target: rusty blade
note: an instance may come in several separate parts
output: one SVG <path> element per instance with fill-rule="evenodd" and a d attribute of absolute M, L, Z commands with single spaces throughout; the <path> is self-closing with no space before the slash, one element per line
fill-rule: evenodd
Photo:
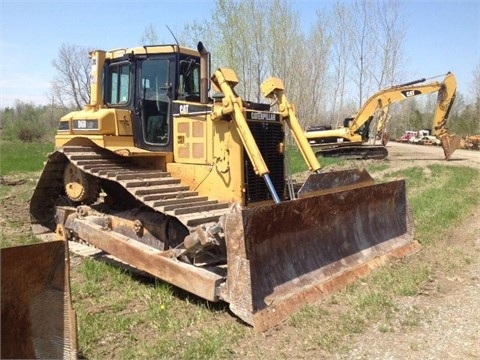
<path fill-rule="evenodd" d="M 248 209 L 227 216 L 226 224 L 228 267 L 225 295 L 233 312 L 260 331 L 276 325 L 305 304 L 314 302 L 328 294 L 335 291 L 393 258 L 404 256 L 419 250 L 419 244 L 413 238 L 413 229 L 406 201 L 405 181 L 399 180 L 387 183 L 363 186 L 320 195 L 311 196 L 279 204 Z"/>
<path fill-rule="evenodd" d="M 49 242 L 1 249 L 1 358 L 20 358 L 77 359 L 77 342 L 76 317 L 71 305 L 68 262 L 68 252 L 65 241 Z"/>
<path fill-rule="evenodd" d="M 461 138 L 460 136 L 456 135 L 451 135 L 445 134 L 440 136 L 439 136 L 441 143 L 445 156 L 445 160 L 450 160 L 450 158 L 454 151 L 460 146 Z"/>
<path fill-rule="evenodd" d="M 316 174 L 311 174 L 307 179 L 298 192 L 298 197 L 302 198 L 307 196 L 318 195 L 329 192 L 335 192 L 344 189 L 355 188 L 361 186 L 370 185 L 374 183 L 373 179 L 366 170 L 354 169 L 346 170 Z"/>

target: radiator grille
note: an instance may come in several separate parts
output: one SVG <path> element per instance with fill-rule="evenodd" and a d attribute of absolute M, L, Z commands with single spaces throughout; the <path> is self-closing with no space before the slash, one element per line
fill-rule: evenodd
<path fill-rule="evenodd" d="M 284 133 L 282 124 L 278 122 L 268 121 L 263 122 L 259 121 L 248 121 L 249 126 L 254 138 L 268 168 L 270 172 L 269 176 L 278 195 L 281 199 L 284 198 L 284 163 L 283 154 L 279 153 L 279 144 L 284 141 Z M 246 202 L 248 203 L 272 199 L 272 198 L 263 178 L 255 174 L 251 163 L 246 151 L 244 155 L 245 161 Z"/>

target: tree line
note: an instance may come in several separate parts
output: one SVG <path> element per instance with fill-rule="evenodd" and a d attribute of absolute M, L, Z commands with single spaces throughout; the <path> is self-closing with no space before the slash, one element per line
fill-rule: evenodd
<path fill-rule="evenodd" d="M 315 124 L 342 125 L 343 119 L 355 113 L 369 96 L 379 90 L 405 81 L 405 65 L 407 61 L 405 54 L 406 27 L 399 0 L 372 2 L 364 0 L 334 4 L 316 11 L 314 22 L 308 26 L 303 24 L 300 15 L 288 0 L 216 0 L 211 17 L 187 23 L 176 37 L 180 44 L 195 47 L 200 39 L 212 54 L 212 68 L 229 67 L 235 70 L 240 81 L 235 90 L 246 100 L 264 101 L 259 86 L 269 75 L 283 79 L 289 101 L 296 105 L 297 114 L 304 128 Z M 89 82 L 90 64 L 88 56 L 89 49 L 71 44 L 63 44 L 52 62 L 56 75 L 52 82 L 50 94 L 52 105 L 36 107 L 19 102 L 15 108 L 2 110 L 2 125 L 8 124 L 11 118 L 26 124 L 32 121 L 32 111 L 37 113 L 38 122 L 45 123 L 46 133 L 50 132 L 53 121 L 52 117 L 62 110 L 81 109 L 89 100 Z M 431 127 L 436 96 L 425 95 L 426 99 L 413 99 L 396 104 L 391 114 L 393 118 L 389 123 L 389 131 L 398 135 L 405 130 Z M 467 103 L 463 95 L 458 93 L 448 124 L 451 131 L 462 135 L 480 133 L 480 63 L 473 73 L 472 90 L 473 102 Z M 159 44 L 155 24 L 147 24 L 140 38 L 142 45 Z"/>

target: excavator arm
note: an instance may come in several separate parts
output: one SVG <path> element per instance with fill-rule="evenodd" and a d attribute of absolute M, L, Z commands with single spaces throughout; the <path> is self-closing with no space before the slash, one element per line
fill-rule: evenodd
<path fill-rule="evenodd" d="M 386 130 L 386 126 L 391 116 L 389 113 L 389 106 L 384 106 L 386 107 L 382 108 L 378 116 L 378 120 L 376 133 L 376 137 L 377 139 L 381 139 L 383 147 L 387 144 L 390 137 L 390 135 L 384 130 Z"/>
<path fill-rule="evenodd" d="M 357 129 L 367 120 L 371 113 L 373 104 L 378 104 L 373 111 L 388 108 L 392 103 L 406 99 L 414 96 L 438 92 L 437 101 L 433 119 L 433 135 L 440 139 L 447 161 L 460 144 L 460 137 L 455 135 L 449 135 L 447 125 L 447 120 L 456 95 L 456 90 L 457 86 L 455 76 L 449 71 L 442 82 L 434 82 L 422 85 L 412 85 L 419 82 L 418 81 L 400 85 L 382 91 L 371 97 L 360 111 L 351 126 L 351 130 Z M 387 120 L 388 111 L 384 114 L 383 121 L 383 129 Z M 380 117 L 379 125 L 382 124 L 382 117 Z M 377 135 L 379 130 L 377 127 Z"/>
<path fill-rule="evenodd" d="M 438 92 L 437 103 L 434 115 L 433 124 L 433 133 L 440 141 L 445 155 L 445 159 L 449 160 L 454 151 L 460 146 L 461 138 L 457 135 L 451 135 L 448 133 L 448 129 L 446 125 L 448 117 L 456 95 L 456 80 L 453 74 L 448 73 Z"/>
<path fill-rule="evenodd" d="M 448 116 L 448 111 L 438 111 L 439 107 L 446 110 L 450 108 L 454 100 L 456 89 L 456 81 L 454 75 L 448 72 L 443 82 L 433 82 L 419 85 L 417 84 L 426 80 L 422 79 L 404 84 L 394 86 L 380 91 L 369 98 L 358 112 L 351 124 L 349 128 L 351 133 L 355 133 L 377 110 L 403 100 L 416 96 L 429 94 L 439 92 L 436 114 L 434 117 L 434 126 L 440 125 L 445 129 L 446 116 Z"/>

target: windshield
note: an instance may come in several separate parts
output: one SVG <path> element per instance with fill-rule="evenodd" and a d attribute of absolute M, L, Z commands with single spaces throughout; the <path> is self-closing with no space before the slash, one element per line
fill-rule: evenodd
<path fill-rule="evenodd" d="M 147 59 L 142 64 L 141 78 L 142 90 L 142 98 L 146 100 L 152 100 L 157 101 L 166 96 L 170 85 L 168 81 L 168 60 L 164 59 Z"/>

